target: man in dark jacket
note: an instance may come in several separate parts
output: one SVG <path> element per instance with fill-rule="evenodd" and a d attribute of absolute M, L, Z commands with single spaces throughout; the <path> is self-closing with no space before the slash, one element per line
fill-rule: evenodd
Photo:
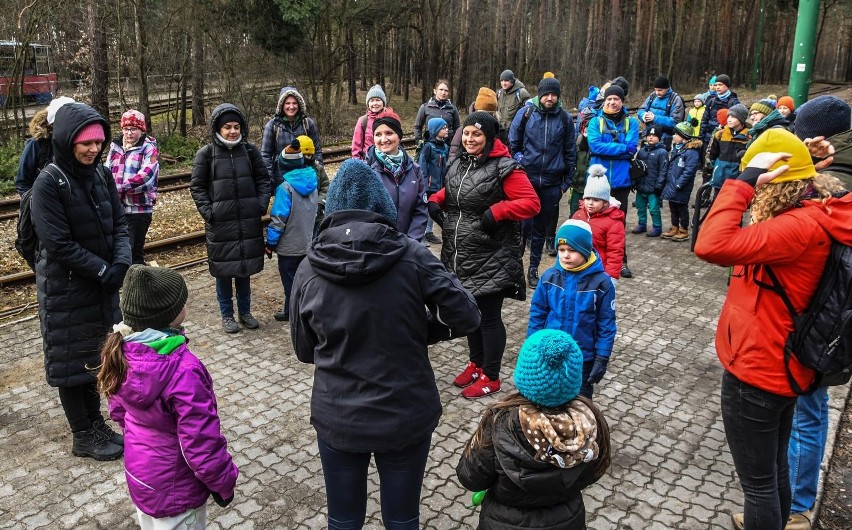
<path fill-rule="evenodd" d="M 512 70 L 507 69 L 501 73 L 500 78 L 501 89 L 497 93 L 497 100 L 498 104 L 497 113 L 497 117 L 500 128 L 500 132 L 498 136 L 503 142 L 508 143 L 508 139 L 509 129 L 515 116 L 531 97 L 524 84 L 516 78 Z"/>
<path fill-rule="evenodd" d="M 474 332 L 481 322 L 474 299 L 429 250 L 396 229 L 396 209 L 383 185 L 363 161 L 352 159 L 343 163 L 328 191 L 325 217 L 315 242 L 296 272 L 290 305 L 292 343 L 300 361 L 315 364 L 310 420 L 316 431 L 327 492 L 329 519 L 350 521 L 359 529 L 365 519 L 367 469 L 373 452 L 380 475 L 382 515 L 387 528 L 397 521 L 413 521 L 418 518 L 420 493 L 432 433 L 441 414 L 441 404 L 426 344 Z M 363 469 L 363 487 L 352 485 L 353 469 Z M 392 473 L 385 472 L 390 458 L 394 461 Z M 433 318 L 427 318 L 427 306 Z"/>
<path fill-rule="evenodd" d="M 700 138 L 706 144 L 718 126 L 717 115 L 718 110 L 725 108 L 729 109 L 735 105 L 740 103 L 736 93 L 730 90 L 731 80 L 729 76 L 724 74 L 716 75 L 715 92 L 708 97 L 705 104 L 706 108 L 705 112 L 700 123 Z"/>
<path fill-rule="evenodd" d="M 121 320 L 118 291 L 132 259 L 124 212 L 114 182 L 99 161 L 109 135 L 109 123 L 88 105 L 70 102 L 58 110 L 52 138 L 53 160 L 37 177 L 32 189 L 32 219 L 39 243 L 35 267 L 41 331 L 44 344 L 45 368 L 48 384 L 59 389 L 60 400 L 73 435 L 72 454 L 102 460 L 118 459 L 123 453 L 123 438 L 106 426 L 101 412 L 95 377 L 90 368 L 100 364 L 99 348 L 108 330 Z"/>
<path fill-rule="evenodd" d="M 533 219 L 524 223 L 524 240 L 530 239 L 530 261 L 528 273 L 529 287 L 534 288 L 538 282 L 538 271 L 548 223 L 556 211 L 562 195 L 570 188 L 576 163 L 575 129 L 570 115 L 560 105 L 561 84 L 556 78 L 544 78 L 539 83 L 537 101 L 516 114 L 510 129 L 510 149 L 515 159 L 522 164 L 539 197 L 542 210 Z"/>

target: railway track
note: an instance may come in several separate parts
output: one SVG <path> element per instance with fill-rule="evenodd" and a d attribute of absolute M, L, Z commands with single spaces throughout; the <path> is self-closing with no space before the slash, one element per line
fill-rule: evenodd
<path fill-rule="evenodd" d="M 202 243 L 205 237 L 205 232 L 201 230 L 146 243 L 144 248 L 146 252 L 162 252 L 178 247 Z M 191 172 L 182 172 L 163 176 L 158 180 L 161 184 L 166 182 L 171 185 L 160 187 L 159 192 L 172 192 L 188 188 Z M 27 270 L 7 275 L 0 276 L 0 287 L 5 287 L 33 282 L 35 278 L 33 271 Z M 329 155 L 325 159 L 325 163 L 338 163 L 351 158 L 349 145 L 331 147 L 323 153 Z M 0 213 L 0 219 L 15 219 L 18 215 L 19 198 L 0 200 L 0 208 L 14 208 L 15 211 Z M 414 142 L 413 138 L 403 139 L 403 146 L 412 146 Z M 268 222 L 269 218 L 264 216 L 264 223 Z"/>

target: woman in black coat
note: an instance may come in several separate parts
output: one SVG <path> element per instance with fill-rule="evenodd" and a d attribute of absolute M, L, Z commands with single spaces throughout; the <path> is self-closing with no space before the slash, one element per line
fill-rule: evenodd
<path fill-rule="evenodd" d="M 109 134 L 109 123 L 88 105 L 75 103 L 63 105 L 57 113 L 52 138 L 54 162 L 45 167 L 36 179 L 32 194 L 32 219 L 39 243 L 35 266 L 41 330 L 44 344 L 45 367 L 48 384 L 58 388 L 61 403 L 73 434 L 72 454 L 109 461 L 123 454 L 123 438 L 104 424 L 95 376 L 90 370 L 100 363 L 99 350 L 101 342 L 111 326 L 121 320 L 118 292 L 131 261 L 130 246 L 124 214 L 114 182 L 99 161 Z"/>
<path fill-rule="evenodd" d="M 215 108 L 211 117 L 211 143 L 201 148 L 196 154 L 191 177 L 190 191 L 205 224 L 209 270 L 216 279 L 216 290 L 224 330 L 229 333 L 239 332 L 240 328 L 234 318 L 233 291 L 235 285 L 239 320 L 248 328 L 255 329 L 259 324 L 250 312 L 251 296 L 250 276 L 259 273 L 263 268 L 264 243 L 262 217 L 266 213 L 270 197 L 270 179 L 259 149 L 248 141 L 247 122 L 241 111 L 233 104 L 225 103 Z"/>

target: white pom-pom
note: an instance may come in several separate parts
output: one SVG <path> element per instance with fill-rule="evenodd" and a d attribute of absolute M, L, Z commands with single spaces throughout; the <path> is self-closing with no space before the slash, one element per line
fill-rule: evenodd
<path fill-rule="evenodd" d="M 601 177 L 605 176 L 606 172 L 605 166 L 598 164 L 594 164 L 589 167 L 588 172 L 588 177 Z"/>

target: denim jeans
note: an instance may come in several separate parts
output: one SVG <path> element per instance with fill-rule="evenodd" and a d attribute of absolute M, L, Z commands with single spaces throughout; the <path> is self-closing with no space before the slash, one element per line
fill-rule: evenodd
<path fill-rule="evenodd" d="M 234 317 L 233 294 L 233 289 L 235 284 L 236 288 L 237 307 L 239 314 L 244 315 L 250 313 L 251 299 L 251 286 L 249 277 L 239 278 L 220 278 L 216 277 L 216 292 L 221 314 L 223 317 L 227 316 Z"/>
<path fill-rule="evenodd" d="M 828 386 L 822 386 L 810 395 L 804 395 L 797 398 L 793 420 L 793 428 L 789 444 L 788 453 L 792 502 L 791 511 L 797 514 L 813 509 L 817 492 L 819 472 L 828 432 Z"/>
<path fill-rule="evenodd" d="M 367 501 L 367 476 L 370 459 L 374 454 L 379 477 L 382 520 L 387 530 L 417 530 L 419 526 L 419 510 L 421 489 L 432 437 L 427 437 L 396 452 L 371 453 L 360 453 L 343 451 L 332 448 L 319 437 L 317 441 L 322 465 L 327 497 L 329 530 L 347 530 L 362 529 L 365 520 Z"/>
<path fill-rule="evenodd" d="M 745 497 L 744 516 L 746 529 L 783 530 L 790 514 L 791 498 L 787 456 L 796 398 L 777 395 L 757 388 L 741 381 L 726 370 L 722 378 L 721 397 L 721 408 L 726 437 L 732 457 Z"/>
<path fill-rule="evenodd" d="M 125 214 L 132 255 L 132 264 L 144 264 L 144 246 L 146 235 L 152 221 L 152 213 L 141 213 L 139 214 Z"/>
<path fill-rule="evenodd" d="M 523 224 L 524 238 L 530 238 L 530 268 L 537 269 L 541 261 L 542 254 L 545 237 L 550 220 L 553 215 L 558 215 L 558 205 L 561 198 L 561 194 L 560 185 L 552 186 L 536 187 L 535 190 L 540 200 L 541 208 L 540 212 L 530 220 L 525 220 Z"/>
<path fill-rule="evenodd" d="M 647 226 L 647 221 L 649 210 L 653 227 L 658 228 L 662 228 L 661 209 L 661 201 L 659 196 L 653 193 L 649 193 L 637 192 L 635 201 L 637 210 L 638 223 Z"/>
<path fill-rule="evenodd" d="M 285 256 L 277 255 L 278 269 L 285 292 L 285 298 L 283 306 L 283 312 L 289 315 L 289 302 L 291 298 L 291 293 L 295 275 L 299 265 L 306 256 Z"/>

